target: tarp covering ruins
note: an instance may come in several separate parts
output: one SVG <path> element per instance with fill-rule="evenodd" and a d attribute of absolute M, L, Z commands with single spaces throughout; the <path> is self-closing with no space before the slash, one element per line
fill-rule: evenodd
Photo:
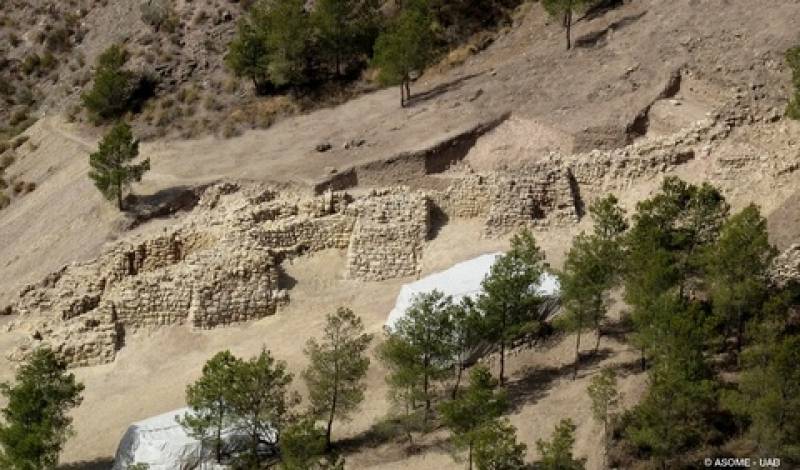
<path fill-rule="evenodd" d="M 502 253 L 498 252 L 480 256 L 470 260 L 458 263 L 446 270 L 434 273 L 419 280 L 402 286 L 394 307 L 389 314 L 385 326 L 389 328 L 393 327 L 396 321 L 402 318 L 416 296 L 433 290 L 437 290 L 448 296 L 452 296 L 454 302 L 458 302 L 465 297 L 470 297 L 474 299 L 482 292 L 481 283 L 490 272 L 492 266 Z M 540 294 L 550 300 L 557 300 L 561 288 L 557 277 L 549 273 L 544 273 L 541 278 L 537 289 Z M 553 304 L 548 302 L 548 306 Z"/>

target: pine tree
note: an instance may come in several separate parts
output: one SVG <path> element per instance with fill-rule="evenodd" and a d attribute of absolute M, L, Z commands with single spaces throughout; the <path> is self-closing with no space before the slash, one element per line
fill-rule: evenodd
<path fill-rule="evenodd" d="M 116 200 L 119 209 L 123 210 L 123 194 L 130 186 L 132 182 L 139 182 L 145 172 L 151 168 L 149 158 L 137 164 L 128 164 L 138 156 L 139 150 L 139 142 L 133 136 L 130 126 L 123 122 L 118 122 L 100 142 L 98 150 L 90 155 L 89 162 L 91 168 L 89 175 L 95 185 L 108 200 Z"/>
<path fill-rule="evenodd" d="M 256 94 L 266 94 L 269 75 L 269 53 L 265 38 L 262 31 L 252 18 L 245 17 L 240 22 L 237 28 L 237 34 L 229 45 L 229 50 L 225 57 L 226 64 L 238 77 L 246 77 L 252 81 Z"/>
<path fill-rule="evenodd" d="M 424 0 L 418 0 L 408 2 L 386 30 L 382 32 L 375 42 L 373 64 L 380 70 L 379 79 L 385 84 L 399 84 L 401 91 L 401 107 L 405 106 L 411 97 L 410 87 L 411 73 L 415 71 L 419 71 L 427 65 L 432 55 L 433 31 L 433 18 L 427 4 Z"/>
<path fill-rule="evenodd" d="M 756 206 L 750 205 L 729 219 L 722 228 L 719 238 L 713 248 L 709 250 L 708 267 L 710 282 L 710 289 L 714 310 L 726 336 L 732 331 L 736 334 L 737 351 L 741 351 L 744 341 L 746 322 L 755 316 L 768 295 L 765 279 L 772 260 L 776 254 L 775 248 L 770 245 L 767 230 L 767 223 Z"/>
<path fill-rule="evenodd" d="M 473 448 L 478 434 L 482 427 L 500 417 L 508 406 L 506 396 L 504 392 L 496 390 L 497 382 L 493 379 L 489 370 L 483 366 L 478 366 L 470 372 L 469 386 L 460 395 L 449 401 L 442 403 L 439 407 L 443 424 L 451 431 L 456 448 L 460 450 L 467 450 L 469 470 L 473 469 Z"/>
<path fill-rule="evenodd" d="M 363 381 L 366 375 L 370 361 L 365 354 L 373 335 L 365 334 L 362 320 L 349 309 L 339 308 L 336 313 L 327 316 L 326 324 L 321 342 L 311 338 L 307 344 L 305 352 L 311 362 L 303 374 L 309 393 L 309 398 L 315 414 L 324 417 L 327 422 L 325 437 L 326 450 L 331 448 L 331 433 L 334 419 L 347 419 L 352 412 L 356 410 L 364 398 L 365 385 Z"/>
<path fill-rule="evenodd" d="M 375 38 L 373 34 L 378 23 L 380 11 L 379 6 L 374 0 L 319 0 L 315 5 L 311 20 L 315 28 L 317 38 L 321 49 L 322 57 L 333 63 L 336 77 L 342 74 L 342 66 L 359 54 L 369 54 Z"/>
<path fill-rule="evenodd" d="M 74 375 L 66 372 L 66 364 L 49 349 L 42 348 L 34 351 L 16 372 L 14 384 L 5 383 L 0 386 L 0 391 L 7 402 L 2 410 L 3 422 L 0 426 L 0 463 L 3 468 L 14 470 L 39 470 L 52 469 L 57 466 L 60 453 L 66 441 L 72 434 L 72 419 L 69 415 L 69 411 L 81 403 L 84 386 L 76 381 Z"/>
<path fill-rule="evenodd" d="M 210 443 L 213 450 L 216 461 L 221 464 L 223 454 L 224 444 L 223 433 L 235 420 L 229 404 L 230 386 L 243 362 L 226 350 L 218 353 L 203 365 L 202 375 L 198 380 L 188 386 L 186 390 L 186 402 L 192 411 L 180 419 L 181 424 L 186 428 L 189 434 L 202 441 Z"/>
<path fill-rule="evenodd" d="M 587 389 L 587 392 L 592 402 L 592 413 L 595 420 L 603 425 L 604 439 L 604 459 L 608 449 L 609 433 L 609 425 L 613 415 L 617 408 L 620 397 L 617 388 L 617 381 L 616 374 L 613 369 L 606 367 L 593 377 Z"/>
<path fill-rule="evenodd" d="M 573 448 L 575 441 L 574 435 L 576 427 L 570 419 L 562 419 L 555 428 L 550 441 L 538 440 L 536 445 L 541 456 L 541 460 L 538 468 L 545 470 L 583 470 L 585 467 L 584 461 L 573 458 Z"/>
<path fill-rule="evenodd" d="M 454 348 L 456 361 L 455 370 L 455 379 L 452 390 L 451 398 L 454 399 L 457 397 L 463 374 L 467 367 L 470 356 L 475 348 L 482 340 L 480 331 L 482 319 L 472 299 L 468 296 L 463 298 L 459 304 L 454 306 L 451 314 L 453 338 L 452 339 L 452 344 Z"/>
<path fill-rule="evenodd" d="M 249 437 L 248 449 L 242 458 L 251 463 L 258 460 L 259 447 L 263 440 L 276 434 L 278 435 L 291 420 L 293 407 L 299 402 L 299 396 L 295 393 L 290 393 L 288 389 L 293 377 L 287 370 L 285 362 L 275 360 L 267 349 L 263 349 L 258 356 L 242 362 L 235 367 L 233 379 L 230 384 L 230 392 L 228 396 L 228 404 L 235 419 L 237 427 Z"/>
<path fill-rule="evenodd" d="M 576 377 L 580 361 L 580 342 L 582 332 L 590 328 L 595 330 L 597 338 L 595 352 L 599 348 L 601 323 L 605 319 L 608 307 L 607 292 L 612 286 L 616 272 L 614 267 L 618 259 L 610 255 L 615 254 L 607 242 L 597 237 L 581 234 L 575 238 L 566 258 L 563 271 L 559 274 L 562 304 L 565 312 L 558 318 L 558 326 L 563 329 L 576 332 L 575 360 L 573 374 L 573 381 Z"/>
<path fill-rule="evenodd" d="M 452 342 L 453 334 L 451 315 L 453 307 L 451 298 L 444 296 L 440 291 L 434 291 L 417 295 L 403 317 L 397 321 L 392 329 L 388 330 L 386 340 L 379 349 L 379 356 L 391 371 L 387 379 L 396 397 L 406 400 L 406 406 L 413 409 L 417 400 L 424 402 L 424 413 L 423 418 L 426 423 L 431 412 L 437 384 L 450 376 L 450 369 L 455 358 L 456 351 Z"/>
<path fill-rule="evenodd" d="M 478 470 L 522 470 L 526 467 L 524 461 L 526 445 L 516 441 L 516 428 L 506 419 L 498 419 L 490 422 L 480 428 L 476 433 L 474 443 L 474 463 Z"/>
<path fill-rule="evenodd" d="M 800 335 L 781 337 L 765 329 L 758 342 L 746 349 L 742 356 L 743 370 L 738 390 L 729 393 L 724 399 L 727 408 L 748 419 L 750 423 L 748 435 L 756 444 L 759 451 L 766 455 L 780 456 L 783 464 L 800 464 L 800 368 Z"/>
<path fill-rule="evenodd" d="M 523 230 L 512 238 L 510 251 L 499 257 L 482 283 L 483 293 L 477 301 L 484 318 L 482 327 L 488 340 L 497 346 L 500 356 L 499 381 L 504 385 L 505 357 L 506 349 L 512 340 L 523 334 L 534 334 L 539 331 L 543 320 L 540 316 L 540 307 L 543 300 L 536 290 L 540 283 L 545 267 L 543 254 L 537 245 L 533 236 L 529 231 Z"/>
<path fill-rule="evenodd" d="M 581 234 L 575 238 L 566 259 L 563 271 L 559 275 L 561 291 L 561 300 L 564 310 L 557 323 L 562 328 L 576 333 L 575 363 L 573 373 L 573 381 L 576 377 L 580 361 L 580 344 L 582 332 L 586 329 L 593 328 L 596 334 L 595 352 L 599 349 L 601 334 L 601 325 L 606 316 L 609 302 L 608 293 L 616 284 L 621 271 L 619 262 L 622 257 L 621 238 L 629 226 L 615 196 L 611 195 L 596 201 L 589 207 L 594 225 L 593 233 L 589 235 Z"/>
<path fill-rule="evenodd" d="M 260 0 L 251 6 L 248 12 L 240 21 L 236 36 L 229 45 L 229 50 L 226 56 L 226 64 L 236 75 L 249 78 L 253 83 L 257 93 L 266 93 L 270 86 L 301 85 L 307 81 L 306 73 L 309 61 L 309 45 L 311 37 L 311 24 L 304 0 Z"/>

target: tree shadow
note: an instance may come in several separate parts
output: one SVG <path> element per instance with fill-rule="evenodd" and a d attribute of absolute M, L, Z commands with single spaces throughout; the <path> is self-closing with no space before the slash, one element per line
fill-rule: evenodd
<path fill-rule="evenodd" d="M 82 461 L 66 464 L 62 464 L 57 467 L 58 470 L 107 470 L 111 468 L 113 464 L 113 459 L 105 457 L 106 458 L 98 458 L 91 460 Z"/>
<path fill-rule="evenodd" d="M 426 91 L 414 94 L 408 99 L 406 106 L 409 108 L 442 95 L 450 91 L 459 89 L 465 82 L 481 75 L 486 72 L 477 73 L 466 75 L 438 85 Z"/>
<path fill-rule="evenodd" d="M 603 16 L 609 12 L 614 10 L 625 4 L 623 0 L 603 0 L 591 6 L 586 12 L 577 22 L 582 21 L 589 21 Z"/>
<path fill-rule="evenodd" d="M 181 211 L 193 209 L 197 204 L 203 191 L 208 185 L 198 187 L 178 186 L 164 189 L 149 195 L 128 195 L 125 199 L 125 210 L 133 219 L 131 229 L 151 219 L 167 217 Z"/>
<path fill-rule="evenodd" d="M 627 16 L 611 23 L 607 27 L 597 31 L 586 34 L 578 38 L 574 42 L 574 46 L 577 48 L 589 48 L 596 47 L 602 44 L 611 31 L 617 31 L 633 24 L 646 15 L 647 12 L 641 12 L 641 13 Z"/>
<path fill-rule="evenodd" d="M 525 405 L 534 403 L 546 395 L 555 381 L 561 378 L 572 376 L 575 368 L 575 361 L 558 367 L 531 367 L 517 374 L 518 378 L 508 382 L 506 386 L 511 410 L 518 411 Z M 609 348 L 602 348 L 595 353 L 581 353 L 578 360 L 578 378 L 582 378 L 591 373 L 587 368 L 596 365 L 611 356 L 614 352 Z"/>

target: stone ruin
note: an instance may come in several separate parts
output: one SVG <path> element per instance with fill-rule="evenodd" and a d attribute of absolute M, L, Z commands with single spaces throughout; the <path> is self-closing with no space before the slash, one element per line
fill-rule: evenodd
<path fill-rule="evenodd" d="M 352 279 L 374 281 L 420 274 L 423 249 L 438 219 L 483 218 L 485 236 L 501 236 L 522 227 L 574 224 L 582 217 L 582 194 L 598 194 L 641 179 L 653 178 L 709 151 L 710 143 L 726 136 L 734 125 L 732 118 L 720 112 L 673 136 L 638 142 L 623 148 L 568 156 L 553 154 L 519 167 L 479 175 L 468 170 L 448 172 L 449 187 L 442 190 L 415 190 L 405 187 L 377 189 L 357 197 L 343 191 L 329 191 L 313 197 L 252 182 L 222 182 L 206 187 L 195 208 L 171 231 L 115 243 L 94 260 L 71 264 L 22 290 L 11 309 L 20 316 L 11 326 L 28 332 L 29 341 L 11 355 L 21 359 L 31 348 L 47 344 L 74 367 L 112 361 L 126 334 L 138 329 L 183 323 L 195 328 L 209 328 L 270 316 L 289 300 L 289 293 L 281 284 L 281 264 L 284 259 L 328 249 L 347 250 L 346 275 Z"/>

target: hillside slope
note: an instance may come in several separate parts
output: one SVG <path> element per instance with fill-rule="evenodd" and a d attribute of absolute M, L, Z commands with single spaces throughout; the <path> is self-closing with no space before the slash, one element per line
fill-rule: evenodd
<path fill-rule="evenodd" d="M 625 160 L 643 145 L 668 152 L 670 137 L 713 115 L 717 132 L 710 140 L 691 144 L 691 158 L 653 168 L 637 179 L 607 177 L 600 189 L 576 183 L 583 203 L 612 189 L 629 209 L 655 189 L 663 175 L 674 174 L 693 182 L 710 181 L 720 186 L 735 208 L 757 202 L 768 215 L 775 242 L 782 248 L 798 241 L 800 214 L 797 172 L 800 167 L 800 124 L 782 118 L 789 82 L 782 51 L 799 41 L 800 7 L 794 0 L 773 0 L 768 8 L 755 6 L 751 0 L 633 0 L 577 23 L 575 50 L 564 52 L 561 26 L 546 17 L 537 3 L 522 6 L 512 28 L 499 35 L 491 46 L 452 70 L 430 71 L 412 85 L 417 96 L 409 108 L 400 109 L 397 89 L 373 92 L 341 105 L 286 119 L 269 128 L 226 139 L 210 136 L 187 140 L 163 139 L 142 144 L 142 154 L 152 159 L 152 170 L 135 189 L 145 201 L 167 204 L 158 217 L 119 213 L 98 195 L 86 177 L 89 152 L 96 146 L 98 131 L 50 114 L 26 132 L 32 145 L 23 145 L 8 175 L 37 183 L 37 188 L 0 212 L 0 307 L 17 299 L 19 290 L 70 263 L 95 258 L 110 241 L 154 238 L 185 220 L 192 205 L 175 202 L 186 188 L 191 194 L 212 181 L 233 179 L 275 182 L 289 192 L 308 195 L 332 187 L 363 195 L 373 188 L 402 183 L 414 189 L 442 189 L 461 175 L 526 165 L 543 170 L 564 160 L 589 168 L 604 158 Z M 204 361 L 217 350 L 230 347 L 235 354 L 252 354 L 265 345 L 297 372 L 305 365 L 301 345 L 321 327 L 325 314 L 336 305 L 347 305 L 364 318 L 369 331 L 378 333 L 405 278 L 374 282 L 345 279 L 346 253 L 341 250 L 327 250 L 282 264 L 291 286 L 291 302 L 274 316 L 236 326 L 200 332 L 177 326 L 129 336 L 114 363 L 76 369 L 77 376 L 87 384 L 86 401 L 75 412 L 77 436 L 69 442 L 64 458 L 78 468 L 105 468 L 127 423 L 182 406 L 185 385 L 196 378 Z M 576 455 L 588 458 L 588 469 L 602 468 L 601 435 L 591 416 L 583 388 L 600 365 L 615 364 L 626 372 L 622 384 L 628 404 L 636 401 L 646 378 L 627 367 L 636 356 L 626 345 L 609 338 L 599 359 L 586 365 L 577 382 L 564 375 L 572 361 L 572 338 L 567 335 L 539 349 L 520 351 L 512 360 L 513 420 L 529 450 L 529 459 L 536 459 L 535 440 L 549 435 L 558 417 L 569 416 L 578 424 Z M 457 469 L 438 433 L 431 436 L 417 455 L 407 455 L 399 442 L 375 440 L 372 425 L 389 411 L 383 368 L 374 361 L 369 376 L 368 402 L 356 420 L 336 430 L 336 438 L 350 441 L 348 469 Z M 421 275 L 476 255 L 507 247 L 507 237 L 486 237 L 482 222 L 470 218 L 449 220 L 425 242 Z M 559 227 L 537 227 L 536 236 L 553 267 L 560 266 L 571 237 L 587 227 L 586 219 Z M 21 329 L 2 334 L 1 347 L 10 350 L 27 335 Z M 14 364 L 0 357 L 0 376 L 9 377 Z M 327 153 L 315 150 L 323 142 L 333 146 Z"/>

